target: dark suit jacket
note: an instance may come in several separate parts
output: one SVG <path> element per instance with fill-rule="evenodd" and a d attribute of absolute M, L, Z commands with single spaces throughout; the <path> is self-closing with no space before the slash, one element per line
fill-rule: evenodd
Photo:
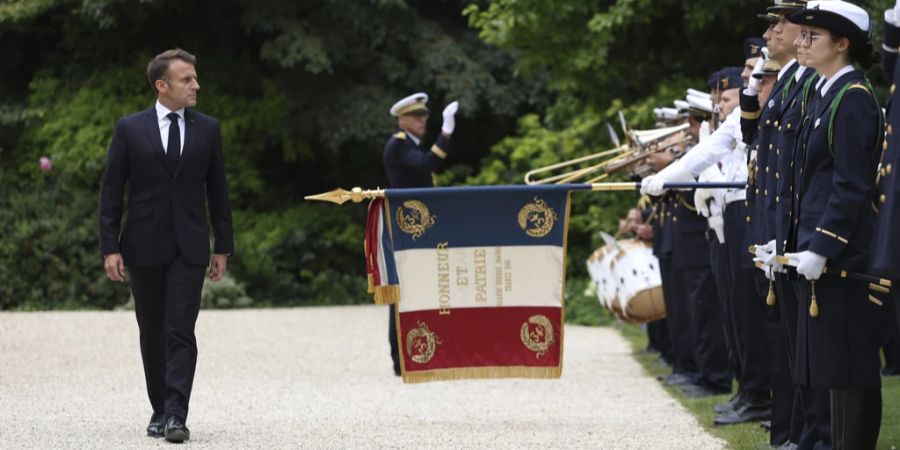
<path fill-rule="evenodd" d="M 234 254 L 232 220 L 227 189 L 220 129 L 218 120 L 190 109 L 185 109 L 184 145 L 177 169 L 173 173 L 167 168 L 155 107 L 119 119 L 110 145 L 101 195 L 100 216 L 100 240 L 102 255 L 122 253 L 126 265 L 140 267 L 165 265 L 171 262 L 179 249 L 186 263 L 207 266 L 210 258 L 209 227 L 211 221 L 215 239 L 215 253 Z M 124 193 L 126 182 L 129 190 L 127 219 L 123 231 L 121 225 Z"/>

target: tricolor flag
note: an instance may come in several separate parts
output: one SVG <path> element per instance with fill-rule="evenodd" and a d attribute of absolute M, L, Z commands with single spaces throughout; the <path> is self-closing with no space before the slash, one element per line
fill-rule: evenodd
<path fill-rule="evenodd" d="M 382 244 L 373 252 L 385 258 L 383 266 L 377 264 L 379 257 L 369 258 L 378 267 L 370 267 L 382 280 L 387 269 L 387 282 L 374 283 L 375 287 L 390 285 L 390 272 L 395 269 L 400 291 L 396 314 L 404 382 L 418 382 L 447 379 L 517 377 L 557 378 L 561 375 L 563 333 L 566 235 L 568 226 L 570 186 L 498 186 L 386 190 L 383 205 L 373 204 L 382 214 L 381 222 L 370 213 L 370 230 L 382 230 L 383 240 L 367 231 L 367 255 L 373 241 Z"/>
<path fill-rule="evenodd" d="M 368 286 L 368 292 L 372 293 L 376 304 L 396 304 L 399 299 L 399 293 L 398 278 L 391 245 L 389 233 L 387 233 L 387 220 L 384 215 L 384 198 L 375 198 L 370 203 L 368 209 L 365 241 L 365 249 Z"/>

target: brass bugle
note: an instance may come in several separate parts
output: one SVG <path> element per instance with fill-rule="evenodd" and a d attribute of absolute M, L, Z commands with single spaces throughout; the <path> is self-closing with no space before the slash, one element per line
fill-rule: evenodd
<path fill-rule="evenodd" d="M 622 145 L 613 149 L 600 152 L 565 161 L 531 170 L 525 174 L 524 180 L 527 185 L 536 185 L 554 183 L 558 184 L 569 183 L 601 170 L 607 165 L 619 160 L 625 156 L 634 152 L 628 145 Z M 604 160 L 586 167 L 567 170 L 561 173 L 547 176 L 547 173 L 577 166 L 601 158 L 608 158 Z M 538 175 L 545 175 L 542 179 Z M 590 183 L 594 181 L 586 181 Z"/>

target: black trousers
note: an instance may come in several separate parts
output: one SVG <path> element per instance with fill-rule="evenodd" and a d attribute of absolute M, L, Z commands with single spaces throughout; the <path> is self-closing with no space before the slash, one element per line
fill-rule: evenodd
<path fill-rule="evenodd" d="M 672 352 L 668 328 L 666 318 L 647 323 L 648 344 L 652 349 L 658 351 L 662 360 L 671 365 L 674 359 Z"/>
<path fill-rule="evenodd" d="M 666 310 L 666 318 L 672 351 L 674 357 L 673 366 L 673 372 L 684 374 L 691 377 L 698 377 L 698 370 L 694 355 L 694 346 L 691 322 L 691 315 L 686 297 L 684 293 L 685 287 L 683 270 L 675 270 L 670 259 L 660 258 L 659 263 L 662 280 Z"/>
<path fill-rule="evenodd" d="M 760 298 L 757 291 L 752 258 L 744 244 L 745 236 L 749 229 L 747 221 L 747 208 L 743 202 L 735 201 L 727 205 L 724 214 L 724 227 L 728 258 L 728 265 L 731 271 L 731 295 L 732 317 L 734 324 L 736 345 L 740 359 L 741 377 L 738 381 L 743 391 L 769 392 L 771 388 L 768 348 L 766 338 L 766 308 L 765 297 Z"/>
<path fill-rule="evenodd" d="M 796 344 L 797 324 L 799 312 L 799 304 L 791 283 L 784 274 L 775 274 L 774 286 L 776 294 L 776 305 L 780 315 L 786 360 L 790 374 L 790 378 L 793 389 L 793 402 L 790 420 L 790 442 L 799 443 L 805 433 L 816 433 L 816 424 L 815 420 L 816 414 L 814 393 L 801 389 L 796 374 Z M 807 418 L 813 418 L 812 422 L 807 423 Z M 828 423 L 823 424 L 827 427 Z"/>
<path fill-rule="evenodd" d="M 885 363 L 882 373 L 885 375 L 900 375 L 900 308 L 898 304 L 900 300 L 900 290 L 892 290 L 890 294 L 870 293 L 883 301 L 885 312 L 884 316 L 885 326 L 885 342 L 882 349 Z"/>
<path fill-rule="evenodd" d="M 708 266 L 685 268 L 681 277 L 685 285 L 685 290 L 691 316 L 691 323 L 694 346 L 694 358 L 701 377 L 702 383 L 719 390 L 731 390 L 733 377 L 733 373 L 729 364 L 722 323 L 720 305 L 713 276 Z"/>
<path fill-rule="evenodd" d="M 796 411 L 797 416 L 795 420 L 795 392 L 791 369 L 790 353 L 786 344 L 788 337 L 784 326 L 785 320 L 782 316 L 782 308 L 776 293 L 776 304 L 767 308 L 766 325 L 766 332 L 768 352 L 770 357 L 769 374 L 772 385 L 772 412 L 770 434 L 770 445 L 780 445 L 786 442 L 798 443 L 802 427 L 802 415 L 798 407 Z M 770 286 L 776 292 L 774 281 L 770 283 L 761 270 L 756 270 L 756 274 L 758 296 L 764 300 L 768 295 Z"/>
<path fill-rule="evenodd" d="M 140 333 L 140 346 L 149 400 L 154 412 L 177 417 L 184 423 L 187 419 L 189 403 L 198 353 L 194 330 L 200 307 L 201 294 L 206 267 L 186 264 L 179 253 L 169 265 L 154 267 L 129 267 L 131 290 L 135 300 L 135 311 Z"/>
<path fill-rule="evenodd" d="M 390 347 L 390 352 L 393 364 L 394 373 L 400 373 L 400 367 L 401 369 L 397 333 L 395 311 L 396 305 L 392 304 L 389 307 L 389 326 L 388 335 Z"/>
<path fill-rule="evenodd" d="M 730 295 L 731 289 L 731 284 L 727 243 L 720 243 L 712 230 L 707 233 L 710 247 L 710 260 L 717 287 L 720 314 L 728 357 L 728 361 L 736 380 L 741 380 L 740 360 L 737 347 L 737 338 L 735 329 Z"/>

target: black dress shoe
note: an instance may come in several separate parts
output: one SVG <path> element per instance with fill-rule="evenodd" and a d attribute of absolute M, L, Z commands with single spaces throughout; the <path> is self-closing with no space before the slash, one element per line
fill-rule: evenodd
<path fill-rule="evenodd" d="M 692 379 L 688 376 L 684 374 L 680 373 L 673 373 L 659 379 L 666 385 L 669 386 L 675 386 L 684 385 L 692 383 Z"/>
<path fill-rule="evenodd" d="M 151 437 L 158 438 L 164 437 L 165 418 L 164 414 L 160 413 L 154 413 L 151 418 L 149 423 L 147 427 L 147 435 Z"/>
<path fill-rule="evenodd" d="M 740 404 L 743 400 L 743 391 L 737 391 L 727 402 L 715 405 L 713 409 L 714 413 L 719 415 L 727 413 L 736 410 Z"/>
<path fill-rule="evenodd" d="M 771 420 L 772 413 L 771 402 L 756 403 L 748 401 L 740 405 L 739 408 L 728 413 L 717 416 L 714 421 L 714 425 L 730 425 L 751 422 L 755 422 L 767 420 Z"/>
<path fill-rule="evenodd" d="M 730 390 L 728 390 L 717 388 L 701 383 L 699 384 L 690 384 L 682 386 L 682 392 L 686 398 L 693 399 L 722 395 L 730 393 Z"/>
<path fill-rule="evenodd" d="M 170 442 L 179 443 L 186 441 L 190 439 L 190 433 L 188 429 L 184 424 L 184 423 L 177 418 L 173 416 L 167 420 L 165 427 L 165 439 Z"/>

